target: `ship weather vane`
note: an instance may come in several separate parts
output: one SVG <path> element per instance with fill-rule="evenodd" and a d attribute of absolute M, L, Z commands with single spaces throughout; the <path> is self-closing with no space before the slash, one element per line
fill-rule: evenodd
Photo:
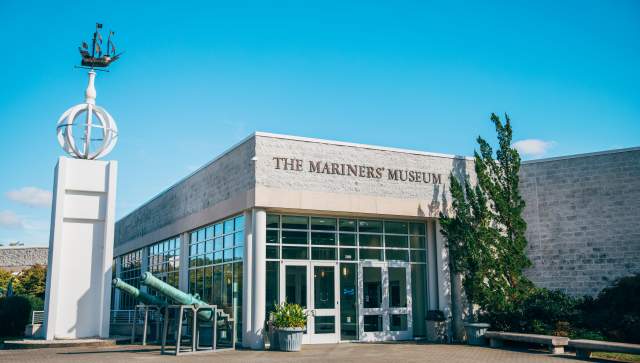
<path fill-rule="evenodd" d="M 63 113 L 57 124 L 57 136 L 60 146 L 72 157 L 80 159 L 94 160 L 106 156 L 114 147 L 118 138 L 118 130 L 114 119 L 104 108 L 97 105 L 96 100 L 97 95 L 95 85 L 96 70 L 109 72 L 105 68 L 120 57 L 122 53 L 116 54 L 116 49 L 112 39 L 114 32 L 110 30 L 106 45 L 106 52 L 102 51 L 102 37 L 99 32 L 103 25 L 97 22 L 90 51 L 87 43 L 83 42 L 79 50 L 82 57 L 81 66 L 75 66 L 79 68 L 89 69 L 88 76 L 88 83 L 85 93 L 85 102 L 74 106 Z"/>
<path fill-rule="evenodd" d="M 93 38 L 91 42 L 91 49 L 89 49 L 88 43 L 83 41 L 81 47 L 79 47 L 79 51 L 82 57 L 81 66 L 92 69 L 99 68 L 105 68 L 118 59 L 122 54 L 123 52 L 116 54 L 116 48 L 112 38 L 115 34 L 114 32 L 110 30 L 106 43 L 106 52 L 103 53 L 102 49 L 103 39 L 100 33 L 100 29 L 104 26 L 100 23 L 96 23 L 96 29 L 93 34 Z"/>

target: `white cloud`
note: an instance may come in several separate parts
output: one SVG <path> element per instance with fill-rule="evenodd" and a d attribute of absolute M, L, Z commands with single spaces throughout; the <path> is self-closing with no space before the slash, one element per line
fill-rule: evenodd
<path fill-rule="evenodd" d="M 547 151 L 555 145 L 555 142 L 551 141 L 547 141 L 536 139 L 524 139 L 526 140 L 521 140 L 514 143 L 513 147 L 517 149 L 519 153 L 525 156 L 540 157 L 547 153 Z"/>
<path fill-rule="evenodd" d="M 24 187 L 22 188 L 8 191 L 6 195 L 8 199 L 31 207 L 50 207 L 52 198 L 52 193 L 46 190 L 34 187 Z"/>
<path fill-rule="evenodd" d="M 0 211 L 0 227 L 11 229 L 23 229 L 23 222 L 21 218 L 17 216 L 14 212 L 7 210 L 3 210 L 5 211 Z"/>

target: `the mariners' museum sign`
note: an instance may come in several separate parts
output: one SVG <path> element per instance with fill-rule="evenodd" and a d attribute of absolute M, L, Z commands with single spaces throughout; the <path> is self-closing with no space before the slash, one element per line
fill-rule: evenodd
<path fill-rule="evenodd" d="M 383 167 L 379 167 L 357 164 L 350 164 L 331 162 L 310 160 L 306 162 L 302 159 L 279 157 L 273 157 L 275 164 L 275 169 L 322 174 L 336 175 L 358 177 L 372 179 L 383 179 L 406 182 L 441 184 L 442 179 L 440 174 L 417 170 L 399 169 L 390 169 Z"/>

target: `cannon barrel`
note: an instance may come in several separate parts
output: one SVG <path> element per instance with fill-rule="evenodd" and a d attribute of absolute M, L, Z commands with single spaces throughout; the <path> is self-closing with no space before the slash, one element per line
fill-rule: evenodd
<path fill-rule="evenodd" d="M 160 307 L 168 305 L 167 303 L 161 299 L 157 297 L 147 293 L 123 281 L 119 278 L 115 278 L 112 282 L 113 286 L 130 295 L 141 302 L 147 305 L 155 305 Z"/>
<path fill-rule="evenodd" d="M 193 305 L 196 307 L 213 307 L 190 294 L 184 292 L 160 280 L 147 271 L 142 274 L 141 283 L 157 291 L 162 295 L 165 296 L 179 304 L 184 305 Z M 198 318 L 202 321 L 211 321 L 213 317 L 212 311 L 206 310 L 198 312 Z"/>

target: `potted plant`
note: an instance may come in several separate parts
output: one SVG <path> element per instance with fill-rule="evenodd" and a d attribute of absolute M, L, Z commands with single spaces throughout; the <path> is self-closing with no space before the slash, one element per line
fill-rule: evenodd
<path fill-rule="evenodd" d="M 279 342 L 279 348 L 283 351 L 300 351 L 302 343 L 302 339 L 307 320 L 307 314 L 300 305 L 285 302 L 278 305 L 273 313 L 273 324 L 276 330 Z"/>
<path fill-rule="evenodd" d="M 486 338 L 484 338 L 484 335 L 490 326 L 490 324 L 477 322 L 472 322 L 466 323 L 464 325 L 467 337 L 468 344 L 473 345 L 479 346 L 486 345 Z"/>
<path fill-rule="evenodd" d="M 439 310 L 429 310 L 426 315 L 426 330 L 427 340 L 431 342 L 443 343 L 446 339 L 446 319 L 443 311 Z"/>

